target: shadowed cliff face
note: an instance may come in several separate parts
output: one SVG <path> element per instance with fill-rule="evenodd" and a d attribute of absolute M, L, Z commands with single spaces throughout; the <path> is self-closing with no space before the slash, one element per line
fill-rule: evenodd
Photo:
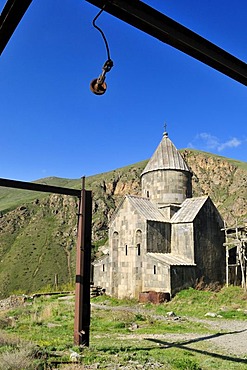
<path fill-rule="evenodd" d="M 57 274 L 59 285 L 73 282 L 75 266 L 75 253 L 77 222 L 77 199 L 71 197 L 57 195 L 43 196 L 35 195 L 33 200 L 18 197 L 18 206 L 14 207 L 14 202 L 9 212 L 3 207 L 4 197 L 0 190 L 0 231 L 0 297 L 5 297 L 14 291 L 33 292 L 49 284 L 54 289 L 54 275 Z M 240 222 L 247 218 L 247 163 L 239 162 L 191 150 L 183 150 L 182 154 L 193 172 L 193 196 L 209 195 L 229 225 L 235 225 L 236 220 Z M 93 191 L 93 214 L 92 237 L 93 242 L 97 247 L 103 245 L 107 239 L 108 222 L 112 214 L 125 194 L 141 195 L 140 182 L 140 175 L 148 161 L 144 161 L 133 165 L 109 172 L 86 178 L 86 188 Z M 80 180 L 71 180 L 74 186 L 80 187 Z M 15 190 L 7 195 L 14 198 Z M 70 187 L 70 180 L 66 180 L 66 187 Z M 51 184 L 53 179 L 49 179 Z"/>

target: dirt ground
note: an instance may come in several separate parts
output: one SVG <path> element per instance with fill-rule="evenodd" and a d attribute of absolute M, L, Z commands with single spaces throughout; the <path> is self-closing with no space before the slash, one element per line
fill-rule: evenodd
<path fill-rule="evenodd" d="M 218 330 L 218 333 L 215 335 L 210 335 L 204 340 L 208 340 L 216 346 L 226 350 L 228 354 L 237 355 L 247 355 L 247 321 L 233 320 L 227 320 L 217 318 L 213 320 L 204 320 L 190 319 L 193 321 L 201 322 L 206 326 Z"/>
<path fill-rule="evenodd" d="M 176 342 L 180 342 L 180 345 L 185 347 L 190 344 L 202 341 L 208 341 L 212 346 L 222 350 L 229 355 L 242 356 L 247 356 L 247 321 L 233 320 L 225 320 L 221 318 L 208 319 L 186 318 L 193 326 L 193 322 L 200 322 L 210 329 L 218 330 L 216 334 L 196 334 L 192 333 L 184 334 L 172 334 L 168 333 L 164 334 L 143 334 L 139 335 L 136 331 L 128 335 L 128 338 L 139 339 L 141 340 L 146 339 L 157 341 L 157 345 L 169 346 Z M 99 309 L 114 310 L 125 310 L 134 311 L 137 309 L 122 307 L 112 307 L 101 305 L 92 304 L 92 308 L 94 307 Z M 154 316 L 155 318 L 168 320 L 166 317 L 158 316 Z M 124 336 L 118 337 L 124 339 Z"/>

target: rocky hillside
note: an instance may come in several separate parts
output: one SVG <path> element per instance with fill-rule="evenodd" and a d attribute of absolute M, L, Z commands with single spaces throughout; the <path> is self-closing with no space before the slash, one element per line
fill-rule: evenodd
<path fill-rule="evenodd" d="M 247 163 L 231 160 L 223 157 L 210 155 L 212 154 L 191 150 L 184 150 L 183 153 L 185 159 L 193 172 L 193 196 L 209 195 L 219 210 L 228 225 L 235 225 L 237 221 L 239 223 L 247 218 Z"/>
<path fill-rule="evenodd" d="M 77 216 L 77 200 L 72 197 L 56 195 L 49 196 L 39 193 L 0 188 L 0 297 L 4 297 L 16 291 L 31 292 L 41 289 L 48 285 L 54 289 L 55 275 L 59 286 L 73 282 L 74 278 Z M 193 173 L 193 184 L 194 196 L 209 194 L 218 207 L 223 217 L 229 225 L 234 225 L 236 221 L 241 222 L 247 218 L 247 163 L 240 162 L 193 150 L 183 150 L 182 153 Z M 124 194 L 140 195 L 140 174 L 148 161 L 144 161 L 136 164 L 109 172 L 86 178 L 86 188 L 93 190 L 93 228 L 92 237 L 95 248 L 107 242 L 107 227 L 109 219 Z M 76 188 L 80 188 L 80 180 L 73 180 L 53 178 L 47 178 L 38 181 L 43 183 Z"/>

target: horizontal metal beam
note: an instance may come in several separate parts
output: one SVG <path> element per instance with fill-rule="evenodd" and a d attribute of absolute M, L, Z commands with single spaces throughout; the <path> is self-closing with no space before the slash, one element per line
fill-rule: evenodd
<path fill-rule="evenodd" d="M 23 16 L 27 10 L 32 1 L 33 0 L 7 0 L 7 1 L 1 13 L 0 18 L 0 53 L 1 55 L 3 51 L 8 42 L 15 30 Z"/>
<path fill-rule="evenodd" d="M 53 193 L 66 195 L 75 196 L 79 198 L 80 198 L 81 194 L 81 190 L 66 188 L 48 185 L 29 182 L 25 182 L 21 181 L 0 178 L 0 187 L 16 188 L 17 189 L 29 190 L 41 192 Z"/>
<path fill-rule="evenodd" d="M 247 67 L 246 63 L 240 60 L 224 50 L 187 28 L 163 14 L 139 0 L 86 0 L 86 1 L 102 9 L 105 6 L 104 10 L 127 23 L 164 42 L 187 54 L 241 83 L 247 86 Z"/>

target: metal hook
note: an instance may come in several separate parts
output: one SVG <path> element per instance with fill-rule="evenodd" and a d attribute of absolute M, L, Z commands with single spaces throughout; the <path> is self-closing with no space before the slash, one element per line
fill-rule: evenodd
<path fill-rule="evenodd" d="M 108 59 L 107 60 L 104 64 L 102 68 L 102 72 L 98 78 L 91 81 L 90 86 L 91 91 L 97 95 L 101 95 L 105 93 L 107 86 L 105 82 L 106 74 L 106 73 L 110 71 L 113 66 L 113 62 L 110 57 L 110 52 L 107 40 L 105 36 L 103 31 L 96 25 L 96 21 L 98 18 L 102 13 L 104 11 L 105 5 L 103 7 L 93 20 L 93 26 L 100 32 L 105 43 L 107 54 Z"/>
<path fill-rule="evenodd" d="M 103 7 L 95 17 L 96 18 L 94 18 L 92 23 L 95 28 L 100 32 L 105 43 L 107 53 L 107 57 L 109 61 L 111 59 L 110 56 L 110 52 L 107 40 L 104 33 L 99 26 L 96 25 L 96 21 L 98 18 L 102 13 L 104 11 L 105 5 Z"/>

